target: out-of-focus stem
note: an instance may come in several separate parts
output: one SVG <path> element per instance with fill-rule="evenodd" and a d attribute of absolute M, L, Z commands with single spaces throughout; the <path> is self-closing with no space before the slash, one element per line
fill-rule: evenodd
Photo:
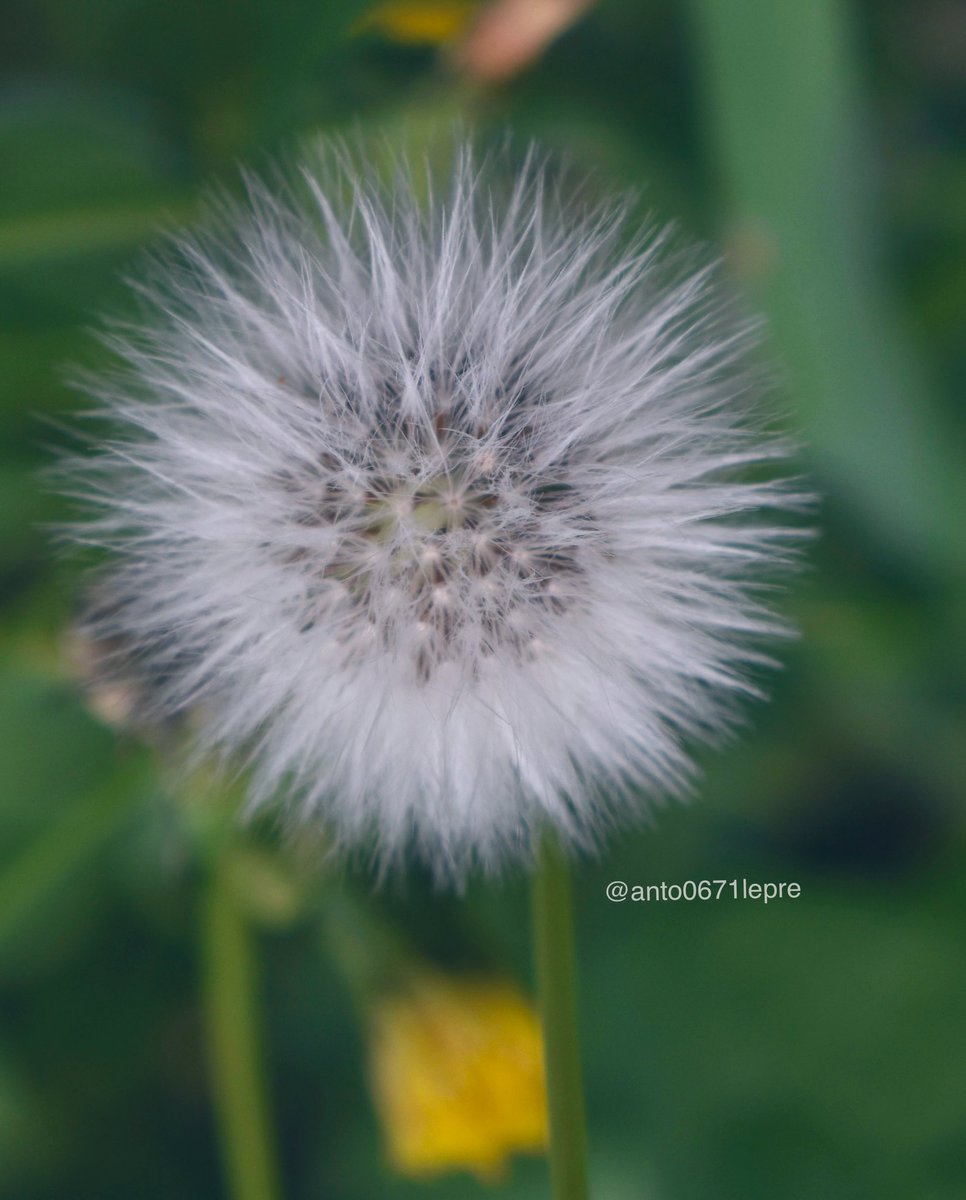
<path fill-rule="evenodd" d="M 201 929 L 206 1030 L 211 1085 L 229 1194 L 233 1200 L 281 1200 L 282 1196 L 265 1074 L 258 994 L 258 974 L 254 937 L 222 863 L 214 863 L 204 898 Z"/>

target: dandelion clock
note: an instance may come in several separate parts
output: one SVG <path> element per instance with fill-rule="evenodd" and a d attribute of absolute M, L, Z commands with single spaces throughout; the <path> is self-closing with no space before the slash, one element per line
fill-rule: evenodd
<path fill-rule="evenodd" d="M 399 857 L 419 857 L 443 883 L 460 885 L 469 871 L 542 857 L 537 905 L 555 1180 L 559 1195 L 580 1196 L 580 1142 L 562 855 L 639 816 L 645 801 L 687 789 L 693 745 L 727 732 L 783 624 L 765 606 L 764 587 L 788 561 L 797 493 L 775 478 L 784 450 L 758 417 L 753 325 L 738 318 L 712 272 L 664 231 L 637 231 L 624 206 L 602 204 L 534 152 L 510 171 L 508 151 L 487 157 L 461 147 L 446 177 L 400 162 L 387 184 L 346 151 L 322 144 L 285 183 L 249 181 L 245 201 L 223 203 L 204 232 L 175 239 L 138 282 L 142 315 L 109 334 L 121 366 L 88 382 L 113 432 L 67 466 L 73 491 L 89 502 L 73 536 L 109 550 L 89 631 L 98 640 L 125 646 L 153 720 L 192 710 L 200 749 L 249 765 L 251 807 L 281 803 L 293 824 L 323 828 L 333 844 L 390 866 Z"/>

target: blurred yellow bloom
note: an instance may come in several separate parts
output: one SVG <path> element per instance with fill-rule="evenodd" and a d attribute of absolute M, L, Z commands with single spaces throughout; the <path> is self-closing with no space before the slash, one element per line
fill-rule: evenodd
<path fill-rule="evenodd" d="M 541 1029 L 536 1014 L 523 995 L 508 983 L 491 980 L 453 980 L 427 973 L 418 975 L 415 985 L 377 1001 L 372 1012 L 371 1075 L 376 1106 L 381 1117 L 391 1164 L 401 1173 L 415 1178 L 463 1168 L 488 1181 L 496 1180 L 513 1152 L 543 1152 L 548 1137 Z"/>
<path fill-rule="evenodd" d="M 477 12 L 478 5 L 467 0 L 430 0 L 387 0 L 369 10 L 354 26 L 354 32 L 378 32 L 395 41 L 404 43 L 438 45 L 450 42 L 461 36 Z"/>

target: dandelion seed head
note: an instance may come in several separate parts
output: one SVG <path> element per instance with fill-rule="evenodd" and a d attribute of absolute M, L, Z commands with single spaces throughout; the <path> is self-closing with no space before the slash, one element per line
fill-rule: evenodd
<path fill-rule="evenodd" d="M 402 164 L 388 188 L 326 144 L 293 185 L 249 181 L 246 201 L 224 205 L 213 228 L 178 240 L 139 286 L 145 312 L 110 337 L 123 365 L 89 383 L 116 432 L 67 467 L 73 488 L 90 506 L 73 535 L 114 552 L 99 588 L 112 598 L 90 621 L 95 634 L 130 646 L 161 717 L 190 707 L 200 714 L 200 746 L 248 760 L 255 808 L 283 793 L 294 820 L 323 823 L 342 846 L 370 849 L 385 862 L 412 846 L 445 879 L 528 855 L 533 828 L 549 820 L 568 841 L 589 845 L 613 822 L 640 811 L 642 798 L 682 790 L 692 771 L 689 745 L 727 730 L 763 656 L 762 642 L 784 630 L 762 601 L 761 583 L 787 562 L 794 491 L 773 479 L 784 446 L 761 429 L 749 356 L 756 340 L 708 269 L 674 248 L 671 234 L 648 231 L 629 246 L 629 218 L 620 208 L 579 199 L 532 153 L 505 187 L 506 159 L 463 151 L 442 189 Z"/>

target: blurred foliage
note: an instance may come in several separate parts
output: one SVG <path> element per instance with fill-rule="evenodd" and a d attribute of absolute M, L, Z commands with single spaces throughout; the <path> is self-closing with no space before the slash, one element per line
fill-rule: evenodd
<path fill-rule="evenodd" d="M 45 524 L 64 512 L 37 475 L 79 401 L 63 383 L 65 363 L 98 357 L 86 328 L 97 312 L 125 304 L 119 277 L 157 226 L 188 219 L 211 180 L 235 186 L 237 161 L 262 162 L 316 130 L 428 128 L 462 110 L 484 127 L 505 125 L 564 149 L 613 185 L 641 187 L 645 206 L 726 250 L 737 276 L 769 313 L 791 426 L 802 435 L 805 467 L 825 496 L 811 569 L 789 601 L 805 632 L 745 743 L 709 760 L 700 804 L 659 812 L 650 830 L 622 839 L 578 877 L 582 993 L 595 1193 L 602 1200 L 702 1200 L 710 1196 L 956 1200 L 966 1193 L 966 989 L 964 475 L 966 176 L 963 8 L 948 0 L 895 0 L 874 4 L 604 0 L 523 74 L 496 90 L 466 94 L 437 64 L 436 50 L 405 33 L 404 7 L 294 0 L 7 0 L 0 56 L 0 1150 L 2 1200 L 207 1200 L 223 1194 L 204 1064 L 196 927 L 207 840 L 217 835 L 145 752 L 88 713 L 64 666 L 63 634 L 77 591 L 77 569 L 51 556 Z M 478 1198 L 486 1189 L 468 1174 L 417 1186 L 390 1174 L 365 1088 L 363 1029 L 315 919 L 317 876 L 303 865 L 292 889 L 269 830 L 233 859 L 259 917 L 270 1066 L 288 1196 Z M 525 880 L 442 899 L 416 874 L 374 900 L 439 966 L 529 976 Z M 800 881 L 797 903 L 607 904 L 605 882 L 735 878 Z M 501 1188 L 512 1199 L 546 1194 L 542 1163 L 521 1160 Z M 365 872 L 352 871 L 344 886 L 366 891 Z"/>

